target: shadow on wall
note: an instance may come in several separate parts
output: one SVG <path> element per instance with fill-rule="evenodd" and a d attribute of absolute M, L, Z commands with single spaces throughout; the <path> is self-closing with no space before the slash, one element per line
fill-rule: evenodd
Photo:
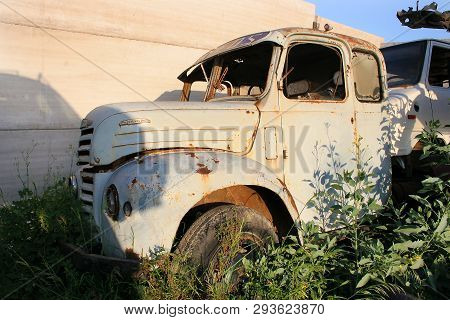
<path fill-rule="evenodd" d="M 0 123 L 0 186 L 2 193 L 0 204 L 6 201 L 11 201 L 18 198 L 18 192 L 21 188 L 26 187 L 39 192 L 56 177 L 69 175 L 74 166 L 74 154 L 76 150 L 79 136 L 79 126 L 81 119 L 63 97 L 49 85 L 40 74 L 37 79 L 32 79 L 15 74 L 7 73 L 0 73 L 0 108 L 1 112 Z"/>
<path fill-rule="evenodd" d="M 10 128 L 14 129 L 21 128 L 31 129 L 42 128 L 52 129 L 59 128 L 75 128 L 79 127 L 80 119 L 71 106 L 65 101 L 63 97 L 50 86 L 40 74 L 36 80 L 17 75 L 0 73 L 0 106 L 2 113 L 2 118 L 0 122 L 1 129 Z M 10 123 L 4 124 L 5 120 Z M 26 116 L 22 112 L 27 112 Z"/>

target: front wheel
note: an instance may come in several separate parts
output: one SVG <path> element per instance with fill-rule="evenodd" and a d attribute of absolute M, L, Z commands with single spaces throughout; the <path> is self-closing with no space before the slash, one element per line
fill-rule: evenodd
<path fill-rule="evenodd" d="M 236 284 L 240 279 L 243 273 L 242 258 L 254 259 L 258 253 L 271 243 L 278 243 L 278 238 L 275 229 L 270 221 L 253 209 L 241 206 L 231 205 L 222 205 L 208 211 L 193 223 L 181 240 L 177 248 L 177 252 L 183 254 L 187 254 L 190 261 L 200 267 L 209 280 L 217 281 L 221 281 L 226 278 L 228 282 Z"/>

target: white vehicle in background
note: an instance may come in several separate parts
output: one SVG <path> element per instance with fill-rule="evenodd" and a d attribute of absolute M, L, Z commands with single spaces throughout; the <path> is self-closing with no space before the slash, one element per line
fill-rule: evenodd
<path fill-rule="evenodd" d="M 439 120 L 442 126 L 441 131 L 446 144 L 450 143 L 450 127 L 444 127 L 450 123 L 450 108 L 449 104 L 450 94 L 449 81 L 450 61 L 450 42 L 435 40 L 421 40 L 412 42 L 387 46 L 381 49 L 386 63 L 390 107 L 389 112 L 391 117 L 392 149 L 394 173 L 396 173 L 395 165 L 399 165 L 402 169 L 406 169 L 407 175 L 412 175 L 414 167 L 415 151 L 420 151 L 422 147 L 416 136 L 433 120 Z"/>

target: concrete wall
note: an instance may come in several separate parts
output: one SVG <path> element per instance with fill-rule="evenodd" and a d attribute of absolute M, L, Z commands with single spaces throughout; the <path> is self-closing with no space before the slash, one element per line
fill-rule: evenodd
<path fill-rule="evenodd" d="M 299 0 L 253 0 L 224 2 L 216 0 L 203 1 L 199 0 L 166 1 L 160 0 L 129 0 L 125 1 L 93 0 L 64 1 L 50 0 L 3 0 L 0 4 L 0 34 L 3 44 L 0 51 L 0 187 L 6 200 L 14 199 L 21 184 L 20 175 L 26 184 L 28 167 L 28 177 L 40 189 L 52 175 L 68 175 L 73 165 L 73 155 L 77 146 L 79 121 L 94 107 L 111 102 L 168 99 L 176 98 L 181 85 L 176 78 L 178 74 L 208 50 L 236 37 L 254 32 L 291 26 L 310 27 L 315 19 L 315 5 Z M 332 22 L 335 32 L 347 33 L 380 44 L 381 38 Z M 324 20 L 318 19 L 323 26 Z"/>

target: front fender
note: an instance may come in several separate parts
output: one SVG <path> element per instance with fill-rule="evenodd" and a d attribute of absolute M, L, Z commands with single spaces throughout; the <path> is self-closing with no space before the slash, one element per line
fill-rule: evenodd
<path fill-rule="evenodd" d="M 144 255 L 161 247 L 167 249 L 171 248 L 179 225 L 185 214 L 204 197 L 213 191 L 237 185 L 251 185 L 264 187 L 278 194 L 286 206 L 294 221 L 298 220 L 299 216 L 288 190 L 275 174 L 256 161 L 246 158 L 226 153 L 208 152 L 182 152 L 170 153 L 166 152 L 148 155 L 142 158 L 130 162 L 118 168 L 111 176 L 105 186 L 115 185 L 119 193 L 120 211 L 117 221 L 113 220 L 105 214 L 101 215 L 102 240 L 104 248 L 106 254 L 121 257 L 132 249 L 134 253 Z M 128 201 L 134 209 L 129 217 L 124 216 L 123 204 Z"/>

